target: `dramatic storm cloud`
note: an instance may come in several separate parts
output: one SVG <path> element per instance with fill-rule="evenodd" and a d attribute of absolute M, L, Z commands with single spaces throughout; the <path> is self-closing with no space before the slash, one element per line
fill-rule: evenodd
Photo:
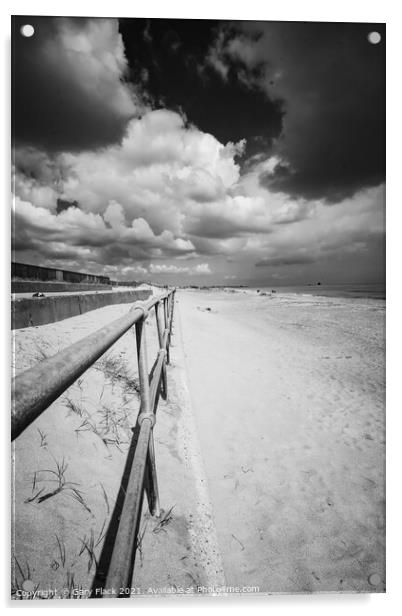
<path fill-rule="evenodd" d="M 100 146 L 121 140 L 129 119 L 138 113 L 141 106 L 133 86 L 123 81 L 128 67 L 121 36 L 118 31 L 118 21 L 111 19 L 28 18 L 35 29 L 33 38 L 23 38 L 18 29 L 27 21 L 23 18 L 16 18 L 14 22 L 13 69 L 13 133 L 16 143 L 29 144 L 56 151 L 86 149 Z"/>
<path fill-rule="evenodd" d="M 366 35 L 374 26 L 339 24 L 228 23 L 205 21 L 32 18 L 35 36 L 25 40 L 18 31 L 25 18 L 14 19 L 13 184 L 14 188 L 13 247 L 15 260 L 99 272 L 121 280 L 144 278 L 170 282 L 243 283 L 280 280 L 287 282 L 381 280 L 383 273 L 384 241 L 384 191 L 383 112 L 384 45 L 370 45 Z"/>
<path fill-rule="evenodd" d="M 234 61 L 229 65 L 223 67 L 224 75 L 220 72 L 219 56 L 220 48 L 216 52 L 216 64 L 211 64 L 208 59 L 221 35 L 222 22 L 203 20 L 121 20 L 120 27 L 130 64 L 131 76 L 135 82 L 142 83 L 154 104 L 185 112 L 188 118 L 202 130 L 211 133 L 221 142 L 247 140 L 248 150 L 252 154 L 254 140 L 261 142 L 261 134 L 267 146 L 281 133 L 281 102 L 269 98 L 263 90 L 255 88 L 251 97 L 249 85 L 242 77 L 243 73 L 258 75 L 258 67 L 247 67 L 241 63 Z M 240 64 L 243 72 L 239 71 Z"/>
<path fill-rule="evenodd" d="M 369 44 L 367 36 L 372 28 L 364 24 L 290 23 L 249 23 L 223 27 L 208 56 L 208 60 L 225 82 L 231 65 L 244 64 L 243 80 L 252 89 L 262 89 L 271 101 L 282 101 L 283 116 L 281 133 L 273 149 L 280 160 L 272 173 L 261 174 L 261 183 L 269 189 L 308 199 L 322 198 L 330 202 L 339 201 L 365 187 L 376 186 L 385 178 L 385 73 L 384 69 L 385 47 Z M 385 26 L 375 27 L 384 36 Z"/>

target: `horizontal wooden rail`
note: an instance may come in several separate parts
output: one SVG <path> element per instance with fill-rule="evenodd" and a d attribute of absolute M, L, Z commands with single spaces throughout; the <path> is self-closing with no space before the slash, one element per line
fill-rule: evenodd
<path fill-rule="evenodd" d="M 12 384 L 12 394 L 13 398 L 11 426 L 13 440 L 74 382 L 129 329 L 138 321 L 156 304 L 160 301 L 164 301 L 168 294 L 165 294 L 142 303 L 135 303 L 127 314 L 72 345 L 53 356 L 37 364 L 14 378 Z"/>

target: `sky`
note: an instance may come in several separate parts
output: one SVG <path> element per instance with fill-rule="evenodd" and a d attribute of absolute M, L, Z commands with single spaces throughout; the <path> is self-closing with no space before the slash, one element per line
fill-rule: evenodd
<path fill-rule="evenodd" d="M 385 25 L 373 24 L 87 18 L 16 17 L 13 21 L 12 55 L 13 223 L 13 259 L 21 262 L 106 275 L 115 280 L 151 280 L 162 284 L 230 285 L 272 285 L 360 283 L 381 282 L 385 276 Z M 27 23 L 34 25 L 34 36 L 22 37 L 20 27 Z M 367 37 L 374 30 L 383 38 L 373 45 Z"/>

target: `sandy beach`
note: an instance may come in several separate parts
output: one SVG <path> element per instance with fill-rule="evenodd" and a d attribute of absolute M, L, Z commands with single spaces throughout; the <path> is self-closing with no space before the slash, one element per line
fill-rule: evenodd
<path fill-rule="evenodd" d="M 179 291 L 177 296 L 172 344 L 168 402 L 161 401 L 154 431 L 163 520 L 151 519 L 145 505 L 133 583 L 142 595 L 153 589 L 208 586 L 258 587 L 259 592 L 383 592 L 385 588 L 384 471 L 384 301 L 275 294 L 261 297 L 250 291 Z M 16 590 L 29 578 L 38 588 L 56 588 L 70 596 L 75 587 L 89 592 L 107 557 L 105 539 L 119 500 L 119 491 L 133 423 L 138 412 L 135 336 L 129 332 L 16 440 L 14 452 L 15 528 L 13 547 Z M 118 304 L 49 325 L 14 331 L 15 370 L 16 374 L 124 314 L 129 307 Z M 147 325 L 149 364 L 156 353 L 156 328 L 151 319 Z"/>
<path fill-rule="evenodd" d="M 191 398 L 195 413 L 214 511 L 227 583 L 231 585 L 256 585 L 263 591 L 285 592 L 338 591 L 381 591 L 384 584 L 384 302 L 295 295 L 276 295 L 261 297 L 243 293 L 193 293 L 185 291 L 178 295 Z"/>

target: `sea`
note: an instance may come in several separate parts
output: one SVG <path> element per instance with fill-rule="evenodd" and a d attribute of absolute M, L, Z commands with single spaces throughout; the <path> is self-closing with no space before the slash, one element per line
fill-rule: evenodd
<path fill-rule="evenodd" d="M 352 298 L 362 298 L 385 300 L 386 296 L 386 292 L 385 283 L 372 283 L 364 284 L 350 283 L 329 285 L 324 284 L 318 285 L 280 286 L 271 286 L 267 287 L 261 286 L 249 287 L 250 290 L 258 289 L 262 292 L 268 292 L 275 291 L 279 294 L 304 294 L 318 296 Z"/>

